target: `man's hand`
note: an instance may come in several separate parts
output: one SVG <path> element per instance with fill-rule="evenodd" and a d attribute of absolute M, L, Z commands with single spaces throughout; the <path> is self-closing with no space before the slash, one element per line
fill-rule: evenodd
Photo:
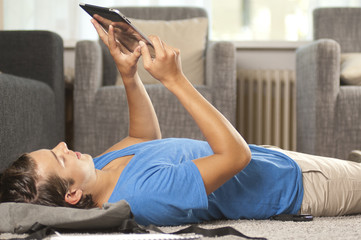
<path fill-rule="evenodd" d="M 153 44 L 155 51 L 155 58 L 151 58 L 148 47 L 144 42 L 140 41 L 141 51 L 143 57 L 143 61 L 144 67 L 152 76 L 162 82 L 166 87 L 170 85 L 176 81 L 180 79 L 184 79 L 184 77 L 181 66 L 180 50 L 169 46 L 162 41 L 159 37 L 153 36 L 149 37 Z"/>
<path fill-rule="evenodd" d="M 98 22 L 93 18 L 91 21 L 95 28 L 99 36 L 104 43 L 108 48 L 114 60 L 121 75 L 124 81 L 126 79 L 132 78 L 136 75 L 137 69 L 137 63 L 139 58 L 141 54 L 139 45 L 133 52 L 129 52 L 126 47 L 123 46 L 120 42 L 115 39 L 114 27 L 111 25 L 108 26 L 108 35 L 104 30 Z"/>

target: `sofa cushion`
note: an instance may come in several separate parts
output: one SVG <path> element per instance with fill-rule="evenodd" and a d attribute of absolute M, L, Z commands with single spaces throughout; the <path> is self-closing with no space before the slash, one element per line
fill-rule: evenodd
<path fill-rule="evenodd" d="M 343 84 L 348 85 L 361 85 L 361 53 L 344 53 L 346 54 L 341 54 L 341 80 Z"/>
<path fill-rule="evenodd" d="M 208 30 L 208 18 L 190 18 L 192 19 L 176 20 L 172 21 L 152 20 L 130 19 L 133 24 L 145 35 L 158 35 L 164 42 L 173 47 L 179 48 L 181 51 L 182 67 L 184 73 L 193 85 L 200 85 L 204 84 L 204 54 Z M 144 84 L 152 84 L 159 82 L 155 79 L 144 69 L 142 59 L 138 63 L 138 72 Z M 121 78 L 119 76 L 117 80 L 117 86 L 122 84 Z"/>

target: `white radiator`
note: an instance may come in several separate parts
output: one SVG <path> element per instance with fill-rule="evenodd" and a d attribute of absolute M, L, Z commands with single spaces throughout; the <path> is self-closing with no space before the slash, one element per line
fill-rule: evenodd
<path fill-rule="evenodd" d="M 238 111 L 237 128 L 248 143 L 263 145 L 274 145 L 289 150 L 296 150 L 296 106 L 295 102 L 296 98 L 295 85 L 295 73 L 291 70 L 257 70 L 241 69 L 237 71 L 238 87 Z"/>

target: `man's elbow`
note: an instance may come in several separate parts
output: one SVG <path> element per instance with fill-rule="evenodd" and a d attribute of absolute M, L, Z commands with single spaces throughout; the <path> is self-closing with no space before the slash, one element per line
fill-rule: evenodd
<path fill-rule="evenodd" d="M 157 131 L 159 132 L 156 132 L 154 136 L 154 140 L 158 140 L 163 138 L 162 137 L 161 131 Z"/>
<path fill-rule="evenodd" d="M 240 153 L 238 153 L 237 163 L 237 167 L 239 171 L 243 170 L 250 162 L 252 157 L 252 154 L 250 149 L 247 144 L 246 146 L 244 146 L 240 149 Z"/>

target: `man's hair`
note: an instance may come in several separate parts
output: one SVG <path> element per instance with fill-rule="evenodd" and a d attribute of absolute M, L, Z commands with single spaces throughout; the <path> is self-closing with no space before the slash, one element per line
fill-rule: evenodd
<path fill-rule="evenodd" d="M 36 170 L 37 166 L 36 162 L 31 158 L 29 154 L 23 154 L 8 168 L 0 175 L 0 202 L 18 202 L 31 203 L 50 206 L 60 206 L 80 208 L 91 208 L 97 207 L 90 194 L 83 195 L 78 203 L 74 205 L 70 204 L 65 201 L 65 196 L 68 191 L 70 186 L 75 183 L 73 179 L 64 179 L 55 174 L 49 176 L 41 182 Z"/>

